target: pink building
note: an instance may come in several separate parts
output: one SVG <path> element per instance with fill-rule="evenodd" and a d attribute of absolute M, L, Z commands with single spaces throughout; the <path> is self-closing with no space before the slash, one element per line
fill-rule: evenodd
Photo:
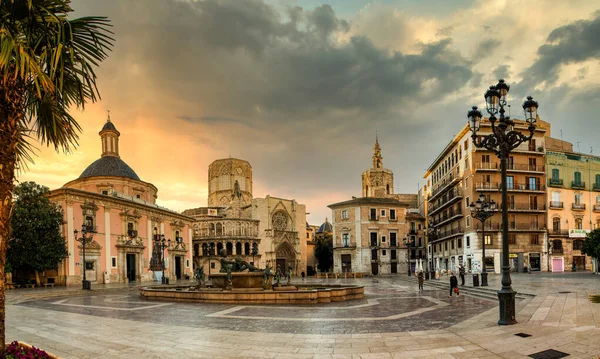
<path fill-rule="evenodd" d="M 131 281 L 142 282 L 160 280 L 162 273 L 159 269 L 155 272 L 150 269 L 150 262 L 153 252 L 153 236 L 162 234 L 170 243 L 164 251 L 166 269 L 164 274 L 172 280 L 179 279 L 187 274 L 192 275 L 192 231 L 191 226 L 192 218 L 156 205 L 158 189 L 152 184 L 141 180 L 132 168 L 119 157 L 119 132 L 109 118 L 99 134 L 101 138 L 102 152 L 101 158 L 89 165 L 78 178 L 67 183 L 62 188 L 51 191 L 50 199 L 62 207 L 65 215 L 63 234 L 67 240 L 69 256 L 62 264 L 56 273 L 46 273 L 47 278 L 56 274 L 55 283 L 70 285 L 80 284 L 83 276 L 83 256 L 81 243 L 76 240 L 74 229 L 79 231 L 77 238 L 81 236 L 82 225 L 95 231 L 92 242 L 86 245 L 85 261 L 86 279 L 94 283 L 126 282 Z"/>

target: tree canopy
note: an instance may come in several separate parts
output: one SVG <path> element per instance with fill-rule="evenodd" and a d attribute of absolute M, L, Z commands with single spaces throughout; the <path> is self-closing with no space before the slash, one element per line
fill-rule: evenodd
<path fill-rule="evenodd" d="M 9 240 L 9 247 L 7 253 L 7 259 L 13 268 L 27 268 L 39 271 L 57 268 L 61 261 L 68 256 L 68 252 L 65 240 L 61 232 L 61 226 L 63 222 L 63 213 L 61 208 L 50 201 L 48 197 L 49 189 L 33 182 L 25 182 L 15 187 L 14 193 L 16 198 L 11 219 L 12 230 Z"/>
<path fill-rule="evenodd" d="M 597 228 L 588 233 L 586 239 L 584 240 L 581 252 L 596 259 L 600 259 L 600 228 Z"/>
<path fill-rule="evenodd" d="M 316 239 L 315 254 L 318 261 L 318 268 L 323 272 L 329 271 L 333 264 L 333 241 L 332 234 L 328 233 L 324 233 L 324 234 Z"/>

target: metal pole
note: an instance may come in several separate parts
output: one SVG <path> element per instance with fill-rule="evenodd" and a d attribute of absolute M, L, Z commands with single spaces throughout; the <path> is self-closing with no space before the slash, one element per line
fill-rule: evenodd
<path fill-rule="evenodd" d="M 515 293 L 511 287 L 510 267 L 509 260 L 508 229 L 508 217 L 507 194 L 507 160 L 508 152 L 505 148 L 500 148 L 501 175 L 502 203 L 502 281 L 502 289 L 498 292 L 499 304 L 500 318 L 498 322 L 499 325 L 509 325 L 516 324 L 515 313 Z M 504 142 L 501 146 L 509 145 Z"/>
<path fill-rule="evenodd" d="M 488 277 L 485 261 L 485 222 L 486 218 L 484 217 L 483 216 L 482 227 L 482 265 L 481 282 L 481 286 L 488 286 L 487 275 Z"/>
<path fill-rule="evenodd" d="M 86 274 L 85 261 L 86 263 L 85 256 L 85 246 L 86 242 L 85 233 L 83 233 L 82 237 L 83 259 L 83 276 L 82 289 L 87 289 L 86 283 Z"/>
<path fill-rule="evenodd" d="M 161 242 L 161 260 L 162 278 L 162 284 L 166 284 L 165 273 L 165 263 L 164 252 L 165 246 L 164 242 L 165 241 Z"/>

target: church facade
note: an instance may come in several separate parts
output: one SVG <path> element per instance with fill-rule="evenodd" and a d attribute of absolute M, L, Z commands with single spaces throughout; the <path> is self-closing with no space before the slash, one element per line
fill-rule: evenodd
<path fill-rule="evenodd" d="M 185 210 L 183 214 L 193 218 L 193 258 L 194 268 L 203 268 L 206 274 L 221 270 L 218 255 L 220 249 L 225 249 L 229 256 L 239 256 L 244 260 L 261 268 L 267 266 L 276 269 L 278 265 L 283 271 L 291 266 L 293 275 L 299 275 L 303 271 L 307 271 L 306 206 L 294 200 L 279 198 L 268 195 L 264 198 L 252 198 L 252 168 L 249 162 L 240 159 L 228 158 L 214 161 L 209 167 L 208 172 L 209 191 L 208 196 L 208 206 Z"/>
<path fill-rule="evenodd" d="M 153 253 L 153 239 L 155 235 L 164 235 L 168 244 L 164 250 L 165 266 L 165 275 L 172 279 L 178 279 L 192 273 L 191 239 L 192 235 L 192 218 L 156 205 L 158 190 L 153 184 L 142 181 L 131 167 L 120 158 L 119 149 L 119 132 L 109 118 L 99 134 L 101 139 L 102 151 L 101 157 L 86 168 L 78 178 L 67 183 L 61 188 L 51 191 L 49 199 L 62 207 L 66 222 L 62 227 L 63 236 L 66 238 L 69 255 L 56 271 L 46 271 L 46 277 L 54 277 L 56 284 L 71 285 L 80 284 L 85 270 L 86 279 L 94 283 L 127 282 L 140 282 L 151 281 L 162 275 L 162 271 L 150 271 L 150 260 Z M 80 241 L 82 228 L 93 234 L 92 241 L 86 244 L 84 263 L 82 245 Z"/>

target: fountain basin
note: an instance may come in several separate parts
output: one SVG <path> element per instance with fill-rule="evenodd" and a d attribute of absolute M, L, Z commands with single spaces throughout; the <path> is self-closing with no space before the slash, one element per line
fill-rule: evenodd
<path fill-rule="evenodd" d="M 140 296 L 145 299 L 150 300 L 207 303 L 248 304 L 312 304 L 338 302 L 364 298 L 364 286 L 352 285 L 302 285 L 294 284 L 297 290 L 269 290 L 245 288 L 226 290 L 219 288 L 206 288 L 198 290 L 188 286 L 153 286 L 140 288 Z"/>
<path fill-rule="evenodd" d="M 232 287 L 236 289 L 251 289 L 251 288 L 259 290 L 259 289 L 263 288 L 264 278 L 264 274 L 263 270 L 258 272 L 236 272 L 232 273 Z M 218 288 L 225 289 L 227 286 L 227 274 L 225 273 L 210 274 L 210 278 L 212 281 L 213 287 Z M 270 275 L 268 283 L 270 283 L 272 279 Z"/>

